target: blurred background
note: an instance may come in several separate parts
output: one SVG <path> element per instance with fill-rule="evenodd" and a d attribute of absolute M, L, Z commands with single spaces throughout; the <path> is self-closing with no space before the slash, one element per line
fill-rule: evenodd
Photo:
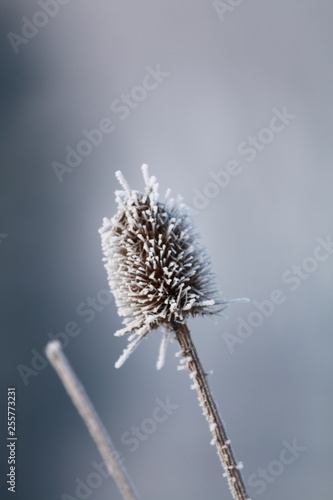
<path fill-rule="evenodd" d="M 17 388 L 17 500 L 121 499 L 113 481 L 95 469 L 102 459 L 58 379 L 43 355 L 48 339 L 61 336 L 66 353 L 118 449 L 143 500 L 231 498 L 203 418 L 186 372 L 177 372 L 176 344 L 170 344 L 165 367 L 159 373 L 155 368 L 161 332 L 154 331 L 119 371 L 113 367 L 127 340 L 112 335 L 121 325 L 113 299 L 108 294 L 98 231 L 104 218 L 115 214 L 114 191 L 119 188 L 114 173 L 120 169 L 133 189 L 143 189 L 140 165 L 147 162 L 160 183 L 161 199 L 167 188 L 182 195 L 193 212 L 226 298 L 250 297 L 250 303 L 232 305 L 225 320 L 195 319 L 189 325 L 205 368 L 214 372 L 210 382 L 237 456 L 244 464 L 244 476 L 251 499 L 331 499 L 332 485 L 332 264 L 332 113 L 333 109 L 332 32 L 333 4 L 327 0 L 296 0 L 236 2 L 174 1 L 2 0 L 0 8 L 1 49 L 1 196 L 0 225 L 1 307 L 1 498 L 7 498 L 6 399 L 8 386 Z M 164 422 L 154 421 L 155 408 L 169 403 Z"/>

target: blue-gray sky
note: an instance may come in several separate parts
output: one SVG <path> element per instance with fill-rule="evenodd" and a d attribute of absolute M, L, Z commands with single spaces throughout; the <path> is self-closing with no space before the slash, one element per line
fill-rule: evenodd
<path fill-rule="evenodd" d="M 67 338 L 65 351 L 123 457 L 137 489 L 145 500 L 229 498 L 227 486 L 187 374 L 176 370 L 176 344 L 170 344 L 165 369 L 155 371 L 160 332 L 153 332 L 119 371 L 113 367 L 126 342 L 112 335 L 121 325 L 113 300 L 102 306 L 107 286 L 98 231 L 104 216 L 110 217 L 115 213 L 114 190 L 119 188 L 114 172 L 121 169 L 132 188 L 143 188 L 140 166 L 146 162 L 158 179 L 162 196 L 169 186 L 174 195 L 181 194 L 192 208 L 226 297 L 250 297 L 249 304 L 234 304 L 216 325 L 207 318 L 189 322 L 205 368 L 213 370 L 211 385 L 238 459 L 244 462 L 244 476 L 252 499 L 330 498 L 332 455 L 332 242 L 332 110 L 332 2 L 295 0 L 275 2 L 131 1 L 3 1 L 0 8 L 1 52 L 1 187 L 0 242 L 2 326 L 1 372 L 3 404 L 7 386 L 17 387 L 17 500 L 79 498 L 75 487 L 90 480 L 99 454 L 51 368 L 40 358 L 47 340 L 75 321 L 80 332 Z M 85 490 L 88 499 L 101 500 L 120 498 L 112 479 L 103 479 L 98 487 Z M 175 407 L 165 421 L 153 424 L 154 408 L 168 399 Z M 0 480 L 0 490 L 6 492 L 4 466 Z M 141 427 L 142 439 L 133 437 L 133 427 Z M 97 297 L 97 312 L 88 304 Z M 0 453 L 7 458 L 3 439 Z M 2 406 L 3 428 L 6 409 Z"/>

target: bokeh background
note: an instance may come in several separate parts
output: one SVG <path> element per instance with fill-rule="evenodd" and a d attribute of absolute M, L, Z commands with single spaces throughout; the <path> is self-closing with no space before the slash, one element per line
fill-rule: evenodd
<path fill-rule="evenodd" d="M 333 109 L 332 32 L 333 4 L 327 0 L 294 0 L 237 2 L 185 1 L 72 0 L 47 7 L 52 14 L 41 15 L 43 0 L 2 0 L 0 10 L 1 48 L 1 194 L 0 229 L 1 303 L 1 498 L 11 498 L 6 487 L 6 387 L 17 387 L 17 500 L 121 499 L 111 478 L 102 478 L 98 487 L 75 490 L 79 484 L 88 483 L 100 456 L 53 370 L 40 357 L 49 338 L 63 331 L 69 321 L 76 322 L 81 333 L 68 339 L 65 352 L 94 403 L 144 500 L 231 498 L 207 429 L 186 372 L 177 372 L 176 345 L 170 344 L 165 368 L 158 373 L 155 368 L 161 332 L 154 332 L 119 371 L 113 365 L 127 342 L 112 335 L 121 325 L 113 300 L 106 298 L 107 280 L 103 265 L 98 231 L 103 217 L 115 214 L 114 190 L 119 188 L 114 173 L 120 168 L 133 188 L 143 189 L 140 166 L 146 162 L 159 181 L 162 196 L 168 186 L 191 206 L 226 297 L 250 297 L 249 304 L 234 304 L 216 325 L 208 319 L 196 319 L 189 323 L 205 368 L 214 371 L 210 382 L 238 458 L 244 462 L 244 475 L 251 499 L 331 499 L 332 485 L 332 253 L 321 251 L 328 258 L 320 262 L 313 260 L 318 238 L 329 239 L 332 234 L 332 113 Z M 84 138 L 82 131 L 96 129 L 103 118 L 112 119 L 113 129 L 76 167 L 57 176 L 53 162 L 65 164 L 66 147 L 76 148 Z M 246 321 L 256 308 L 253 302 L 268 299 L 274 289 L 280 289 L 285 300 L 244 339 L 236 333 L 240 318 Z M 149 434 L 145 430 L 137 445 L 127 443 L 135 425 L 150 430 L 156 402 L 168 400 L 177 408 Z M 240 172 L 224 187 L 212 184 L 210 173 L 225 171 L 230 160 L 238 163 Z M 284 111 L 293 116 L 279 133 L 262 132 L 274 115 L 274 110 Z M 140 88 L 148 70 L 158 66 L 165 76 L 145 95 Z M 277 462 L 286 442 L 302 447 L 288 466 Z M 244 151 L 248 138 L 259 134 L 263 139 L 252 161 Z M 132 105 L 119 112 L 120 101 L 132 93 Z M 89 301 L 96 298 L 105 300 L 93 314 Z M 266 469 L 269 478 L 258 484 L 259 469 Z M 303 273 L 297 284 L 291 280 L 294 272 Z M 226 333 L 239 342 L 228 345 Z M 32 21 L 41 27 L 25 27 Z"/>

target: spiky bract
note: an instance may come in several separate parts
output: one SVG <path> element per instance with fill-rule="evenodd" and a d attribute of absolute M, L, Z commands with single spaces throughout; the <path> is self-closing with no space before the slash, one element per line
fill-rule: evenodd
<path fill-rule="evenodd" d="M 147 165 L 143 165 L 142 169 L 146 186 L 144 194 L 130 189 L 120 172 L 115 173 L 124 190 L 115 192 L 118 205 L 118 211 L 111 220 L 105 218 L 100 230 L 105 264 L 111 290 L 114 295 L 119 315 L 124 317 L 125 328 L 118 331 L 116 336 L 131 332 L 130 341 L 134 340 L 129 346 L 124 361 L 148 331 L 164 325 L 168 331 L 174 330 L 178 324 L 183 324 L 189 316 L 214 314 L 225 308 L 229 301 L 221 299 L 214 275 L 211 269 L 211 262 L 206 250 L 199 242 L 199 236 L 188 210 L 179 197 L 176 201 L 169 198 L 167 193 L 165 203 L 158 202 L 158 185 L 154 177 L 149 177 Z"/>

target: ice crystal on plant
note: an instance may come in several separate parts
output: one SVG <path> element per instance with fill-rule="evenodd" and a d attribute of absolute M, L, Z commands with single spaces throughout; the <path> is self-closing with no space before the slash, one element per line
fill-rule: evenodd
<path fill-rule="evenodd" d="M 129 345 L 116 364 L 118 368 L 128 357 L 148 332 L 161 326 L 166 327 L 157 367 L 163 366 L 168 334 L 179 324 L 183 324 L 189 316 L 216 314 L 224 309 L 230 301 L 221 299 L 221 295 L 211 268 L 211 262 L 206 250 L 199 242 L 199 234 L 193 222 L 188 209 L 179 197 L 176 201 L 170 198 L 168 192 L 164 202 L 159 201 L 158 185 L 155 177 L 150 177 L 147 165 L 142 165 L 145 188 L 143 193 L 131 189 L 120 172 L 115 172 L 123 190 L 116 191 L 117 213 L 112 219 L 104 218 L 100 231 L 105 265 L 108 275 L 109 284 L 118 308 L 118 315 L 126 317 L 123 321 L 124 327 L 114 335 L 129 333 Z"/>

